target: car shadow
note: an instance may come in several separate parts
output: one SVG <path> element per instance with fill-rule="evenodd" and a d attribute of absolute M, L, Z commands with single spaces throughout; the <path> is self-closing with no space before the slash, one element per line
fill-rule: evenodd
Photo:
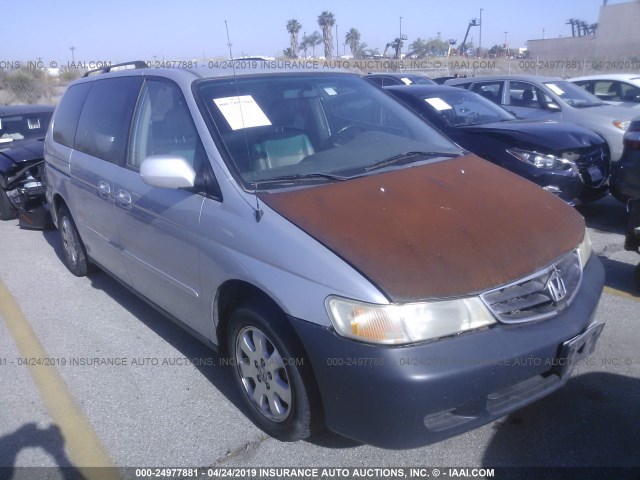
<path fill-rule="evenodd" d="M 104 292 L 116 301 L 141 322 L 187 358 L 198 360 L 192 364 L 202 375 L 252 422 L 252 418 L 235 383 L 232 371 L 227 358 L 205 345 L 179 326 L 153 308 L 108 274 L 100 270 L 89 275 L 93 287 Z M 310 443 L 327 448 L 350 448 L 360 446 L 360 443 L 323 429 L 306 441 Z M 60 260 L 64 264 L 64 253 L 59 234 L 57 230 L 46 230 L 42 232 L 44 237 Z"/>
<path fill-rule="evenodd" d="M 61 477 L 65 480 L 84 480 L 85 476 L 72 464 L 65 452 L 65 441 L 60 429 L 57 425 L 53 424 L 46 428 L 40 428 L 34 423 L 26 423 L 13 432 L 0 437 L 0 478 L 10 480 L 17 477 L 22 477 L 25 471 L 17 475 L 16 458 L 23 449 L 39 448 L 51 456 L 58 466 Z M 32 478 L 40 478 L 37 467 L 30 467 Z"/>
<path fill-rule="evenodd" d="M 603 232 L 619 234 L 624 235 L 627 226 L 628 216 L 625 205 L 609 195 L 597 201 L 577 206 L 576 209 L 585 219 L 585 223 L 589 228 Z"/>
<path fill-rule="evenodd" d="M 594 467 L 595 478 L 638 479 L 640 463 L 640 421 L 640 380 L 619 374 L 595 372 L 582 374 L 570 379 L 564 387 L 553 394 L 494 423 L 495 433 L 483 455 L 483 466 L 490 467 L 510 466 L 515 464 L 525 467 Z M 571 472 L 559 470 L 538 472 L 537 478 L 566 478 Z M 536 471 L 528 472 L 524 469 L 514 470 L 509 478 L 534 478 Z M 611 478 L 605 471 L 598 471 L 596 467 L 636 469 L 619 471 Z M 592 478 L 584 475 L 581 470 L 580 478 Z M 591 356 L 590 360 L 604 361 Z M 622 363 L 628 359 L 617 359 Z"/>
<path fill-rule="evenodd" d="M 603 255 L 599 255 L 598 257 L 601 261 L 605 269 L 605 286 L 627 293 L 632 296 L 640 298 L 640 284 L 637 284 L 634 279 L 634 273 L 635 265 L 609 258 Z"/>

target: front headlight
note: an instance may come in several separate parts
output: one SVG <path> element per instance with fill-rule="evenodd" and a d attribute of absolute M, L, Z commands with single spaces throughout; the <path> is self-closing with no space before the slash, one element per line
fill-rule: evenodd
<path fill-rule="evenodd" d="M 571 167 L 570 162 L 562 158 L 553 155 L 543 154 L 537 152 L 518 149 L 506 149 L 507 152 L 519 160 L 530 164 L 538 168 L 554 169 L 559 170 L 567 169 Z"/>
<path fill-rule="evenodd" d="M 617 120 L 612 122 L 614 126 L 626 132 L 629 127 L 631 122 L 629 121 L 621 121 Z"/>
<path fill-rule="evenodd" d="M 427 302 L 408 304 L 377 305 L 331 296 L 325 302 L 329 316 L 337 332 L 346 337 L 378 344 L 404 344 L 436 339 L 483 327 L 496 322 L 482 301 L 477 297 L 454 300 Z"/>
<path fill-rule="evenodd" d="M 579 244 L 577 248 L 579 255 L 582 268 L 584 269 L 591 255 L 592 251 L 592 245 L 589 233 L 585 227 L 585 231 L 583 241 Z"/>

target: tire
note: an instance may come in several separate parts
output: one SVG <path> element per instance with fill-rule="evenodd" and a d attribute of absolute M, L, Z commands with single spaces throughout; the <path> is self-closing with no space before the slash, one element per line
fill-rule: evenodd
<path fill-rule="evenodd" d="M 67 207 L 63 205 L 58 209 L 58 227 L 63 248 L 63 254 L 64 262 L 69 271 L 76 276 L 81 277 L 86 276 L 92 268 L 88 260 L 85 247 L 80 237 L 74 222 Z"/>
<path fill-rule="evenodd" d="M 12 205 L 5 191 L 0 188 L 0 220 L 4 221 L 14 219 L 18 216 L 18 212 L 16 208 Z"/>
<path fill-rule="evenodd" d="M 295 441 L 308 438 L 314 429 L 311 425 L 317 423 L 320 409 L 314 405 L 318 398 L 314 380 L 300 342 L 284 319 L 282 313 L 268 302 L 254 299 L 234 311 L 231 316 L 227 343 L 235 380 L 254 423 L 268 434 L 282 441 Z"/>

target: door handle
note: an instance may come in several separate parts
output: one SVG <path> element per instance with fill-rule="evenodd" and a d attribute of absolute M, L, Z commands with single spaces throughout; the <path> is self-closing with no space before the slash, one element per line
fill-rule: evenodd
<path fill-rule="evenodd" d="M 116 196 L 116 202 L 122 207 L 130 210 L 132 201 L 131 197 L 129 193 L 123 190 L 118 190 Z"/>
<path fill-rule="evenodd" d="M 108 183 L 104 181 L 100 181 L 98 184 L 98 191 L 100 196 L 106 199 L 109 199 L 111 191 L 110 185 Z"/>

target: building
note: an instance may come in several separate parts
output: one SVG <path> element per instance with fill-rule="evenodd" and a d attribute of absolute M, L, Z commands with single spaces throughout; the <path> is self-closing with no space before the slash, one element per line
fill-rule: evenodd
<path fill-rule="evenodd" d="M 635 0 L 630 2 L 610 5 L 603 5 L 600 9 L 597 32 L 593 35 L 575 36 L 549 39 L 528 40 L 528 47 L 529 57 L 549 60 L 594 58 L 601 59 L 631 58 L 640 59 L 640 9 L 640 0 Z"/>

